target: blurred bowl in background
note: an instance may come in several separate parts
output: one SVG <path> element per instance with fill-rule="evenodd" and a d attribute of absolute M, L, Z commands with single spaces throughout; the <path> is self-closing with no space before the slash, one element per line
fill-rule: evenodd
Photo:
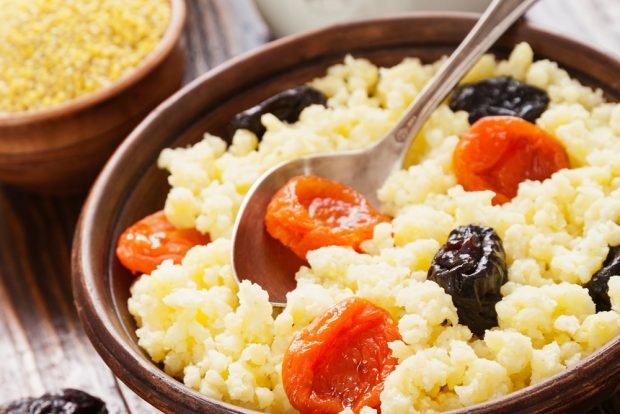
<path fill-rule="evenodd" d="M 459 11 L 482 12 L 490 2 L 490 0 L 285 0 L 254 0 L 261 14 L 271 29 L 272 33 L 275 37 L 280 37 L 317 28 L 334 23 L 354 19 L 374 18 L 406 11 L 427 11 L 431 10 L 442 11 Z"/>
<path fill-rule="evenodd" d="M 75 193 L 85 190 L 91 183 L 107 159 L 126 136 L 149 112 L 181 86 L 184 74 L 185 54 L 180 41 L 186 15 L 185 0 L 170 0 L 171 10 L 169 23 L 159 43 L 151 53 L 126 75 L 99 90 L 46 109 L 0 114 L 0 182 L 43 193 L 62 194 Z"/>

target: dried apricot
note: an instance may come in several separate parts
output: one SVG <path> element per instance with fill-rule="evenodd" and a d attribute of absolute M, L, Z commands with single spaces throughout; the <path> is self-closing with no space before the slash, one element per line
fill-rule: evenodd
<path fill-rule="evenodd" d="M 527 179 L 541 181 L 548 178 L 556 171 L 569 167 L 568 156 L 562 144 L 555 138 L 537 126 L 520 118 L 509 116 L 491 116 L 482 118 L 473 125 L 461 138 L 456 147 L 453 157 L 453 166 L 458 182 L 468 191 L 490 190 L 496 192 L 493 204 L 502 204 L 512 199 L 517 193 L 519 184 Z"/>
<path fill-rule="evenodd" d="M 315 176 L 299 176 L 291 179 L 274 195 L 267 208 L 265 223 L 267 230 L 272 237 L 279 240 L 304 260 L 308 251 L 329 245 L 350 246 L 357 250 L 363 241 L 372 238 L 374 226 L 380 222 L 387 221 L 388 217 L 382 215 L 375 210 L 362 195 L 344 184 Z"/>
<path fill-rule="evenodd" d="M 302 414 L 323 414 L 338 413 L 349 406 L 356 413 L 364 406 L 378 408 L 380 404 L 379 398 L 385 379 L 396 367 L 398 361 L 392 356 L 388 343 L 402 338 L 397 328 L 387 311 L 364 299 L 352 297 L 337 304 L 315 319 L 308 326 L 297 333 L 285 354 L 282 367 L 283 384 L 290 403 Z"/>
<path fill-rule="evenodd" d="M 128 269 L 134 273 L 151 273 L 162 262 L 167 259 L 171 259 L 176 263 L 180 263 L 186 252 L 195 245 L 203 245 L 210 242 L 210 235 L 204 235 L 194 229 L 178 229 L 169 222 L 161 210 L 140 220 L 125 230 L 118 240 L 116 254 L 120 262 Z"/>

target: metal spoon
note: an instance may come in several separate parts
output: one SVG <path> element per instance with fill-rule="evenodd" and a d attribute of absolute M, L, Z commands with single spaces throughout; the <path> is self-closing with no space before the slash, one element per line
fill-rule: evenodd
<path fill-rule="evenodd" d="M 286 293 L 294 289 L 296 284 L 294 274 L 304 262 L 266 232 L 264 222 L 266 208 L 273 195 L 292 177 L 304 175 L 315 175 L 341 182 L 352 187 L 364 195 L 372 205 L 378 206 L 377 191 L 393 170 L 402 166 L 406 152 L 417 133 L 435 109 L 483 54 L 536 0 L 494 0 L 471 31 L 439 71 L 420 93 L 394 128 L 380 141 L 368 149 L 310 156 L 283 163 L 271 169 L 261 176 L 249 190 L 240 208 L 233 231 L 232 242 L 232 269 L 237 282 L 246 279 L 258 284 L 268 292 L 270 300 L 274 306 L 285 306 Z"/>

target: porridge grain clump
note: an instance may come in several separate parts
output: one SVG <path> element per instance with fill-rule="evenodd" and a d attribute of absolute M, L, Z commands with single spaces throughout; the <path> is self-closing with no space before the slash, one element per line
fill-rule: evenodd
<path fill-rule="evenodd" d="M 603 102 L 602 94 L 579 84 L 552 61 L 532 61 L 533 53 L 528 44 L 519 44 L 506 61 L 496 61 L 492 55 L 485 56 L 466 77 L 467 82 L 505 75 L 546 90 L 551 100 L 548 108 L 536 122 L 538 126 L 556 137 L 566 149 L 572 168 L 558 171 L 543 181 L 524 181 L 511 201 L 494 206 L 492 191 L 466 191 L 458 184 L 452 167 L 452 154 L 461 134 L 469 128 L 467 114 L 441 105 L 423 128 L 409 154 L 410 166 L 391 175 L 379 191 L 382 212 L 393 217 L 393 221 L 376 225 L 372 239 L 363 242 L 360 253 L 344 247 L 329 246 L 308 252 L 308 264 L 297 271 L 297 288 L 288 295 L 286 309 L 274 313 L 265 290 L 246 281 L 237 286 L 231 274 L 229 236 L 239 205 L 252 182 L 263 172 L 278 162 L 307 154 L 368 146 L 386 133 L 442 62 L 426 65 L 412 57 L 391 68 L 378 68 L 366 60 L 349 57 L 310 84 L 329 96 L 328 107 L 309 106 L 295 123 L 289 125 L 268 114 L 261 117 L 266 130 L 261 142 L 249 131 L 237 130 L 229 149 L 220 138 L 208 135 L 193 147 L 163 150 L 158 164 L 169 171 L 172 188 L 165 204 L 165 214 L 174 225 L 211 234 L 212 243 L 191 249 L 179 265 L 168 261 L 133 285 L 128 307 L 137 321 L 139 344 L 169 373 L 205 395 L 241 406 L 274 413 L 295 412 L 284 391 L 281 370 L 283 357 L 294 335 L 337 302 L 357 295 L 388 311 L 396 323 L 402 339 L 388 343 L 399 364 L 387 378 L 380 396 L 382 413 L 431 413 L 466 406 L 498 397 L 548 378 L 577 363 L 620 333 L 620 275 L 609 278 L 610 311 L 598 312 L 584 285 L 601 266 L 611 246 L 620 245 L 620 105 Z M 496 305 L 498 325 L 479 337 L 460 322 L 452 298 L 437 284 L 426 277 L 434 256 L 453 228 L 472 223 L 493 228 L 503 240 L 509 279 L 501 288 L 501 299 Z M 366 406 L 360 412 L 369 414 L 377 411 Z"/>

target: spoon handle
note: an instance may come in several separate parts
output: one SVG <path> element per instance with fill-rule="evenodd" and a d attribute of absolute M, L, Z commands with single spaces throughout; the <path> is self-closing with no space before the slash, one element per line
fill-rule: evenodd
<path fill-rule="evenodd" d="M 422 126 L 436 108 L 471 68 L 474 64 L 496 41 L 536 0 L 493 0 L 477 23 L 429 83 L 425 86 L 397 124 L 387 136 L 385 140 L 395 142 L 402 149 L 398 165 L 401 166 L 406 152 L 402 150 L 408 148 Z"/>

